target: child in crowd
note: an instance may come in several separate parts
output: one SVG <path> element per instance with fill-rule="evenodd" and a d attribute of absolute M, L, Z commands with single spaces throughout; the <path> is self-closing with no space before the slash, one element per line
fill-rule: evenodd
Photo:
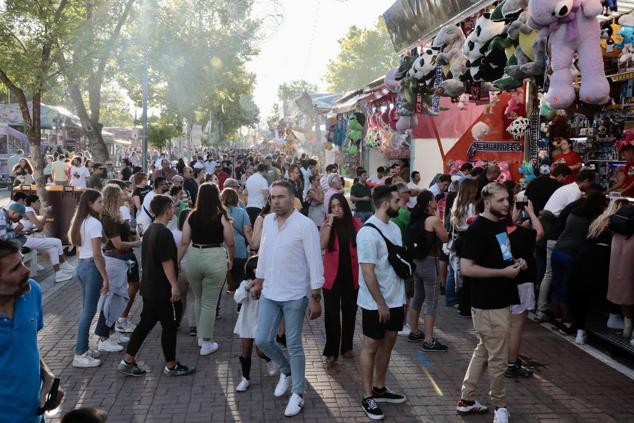
<path fill-rule="evenodd" d="M 246 392 L 250 386 L 250 379 L 251 359 L 256 329 L 259 306 L 259 301 L 251 297 L 250 290 L 254 282 L 258 258 L 257 256 L 251 256 L 245 264 L 245 280 L 241 282 L 239 287 L 234 294 L 234 299 L 241 307 L 234 331 L 241 339 L 242 352 L 239 358 L 242 370 L 242 378 L 236 389 L 237 392 Z M 258 356 L 266 361 L 267 371 L 270 376 L 274 376 L 278 370 L 276 365 L 263 353 L 256 346 L 256 352 Z"/>

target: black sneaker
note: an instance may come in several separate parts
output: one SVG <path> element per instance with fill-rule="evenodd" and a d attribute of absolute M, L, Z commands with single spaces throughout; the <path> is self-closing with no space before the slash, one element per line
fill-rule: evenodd
<path fill-rule="evenodd" d="M 422 347 L 421 347 L 423 351 L 428 352 L 445 352 L 449 351 L 447 346 L 440 343 L 437 339 L 432 339 L 434 340 L 430 343 L 426 342 L 423 342 Z"/>
<path fill-rule="evenodd" d="M 166 376 L 184 376 L 192 374 L 195 370 L 194 368 L 190 368 L 178 362 L 177 362 L 174 368 L 170 369 L 166 367 L 164 367 L 163 374 Z"/>
<path fill-rule="evenodd" d="M 505 372 L 505 377 L 510 378 L 526 378 L 532 376 L 533 372 L 532 370 L 524 367 L 519 363 L 509 363 Z"/>
<path fill-rule="evenodd" d="M 378 405 L 376 400 L 372 397 L 362 400 L 362 408 L 365 413 L 370 419 L 375 420 L 381 420 L 384 418 L 384 414 Z"/>
<path fill-rule="evenodd" d="M 189 336 L 196 336 L 197 334 L 197 328 L 194 326 L 190 327 L 189 328 L 189 333 L 188 331 Z"/>
<path fill-rule="evenodd" d="M 416 333 L 412 332 L 408 335 L 408 341 L 411 342 L 419 342 L 425 339 L 425 334 L 421 331 L 420 331 Z"/>
<path fill-rule="evenodd" d="M 130 363 L 125 362 L 125 360 L 121 360 L 117 367 L 119 372 L 129 376 L 133 376 L 138 377 L 146 374 L 146 370 L 142 369 L 138 366 L 136 362 Z"/>
<path fill-rule="evenodd" d="M 392 392 L 389 388 L 385 387 L 381 389 L 376 387 L 372 387 L 373 396 L 374 400 L 378 403 L 391 403 L 398 404 L 406 402 L 406 396 Z"/>
<path fill-rule="evenodd" d="M 276 339 L 277 343 L 281 345 L 284 348 L 286 348 L 286 335 L 284 334 L 280 336 L 278 335 L 276 335 Z"/>

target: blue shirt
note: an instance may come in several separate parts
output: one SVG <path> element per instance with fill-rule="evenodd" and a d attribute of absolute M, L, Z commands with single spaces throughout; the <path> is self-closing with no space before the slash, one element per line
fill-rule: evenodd
<path fill-rule="evenodd" d="M 41 294 L 41 289 L 38 283 L 29 279 L 30 290 L 16 299 L 13 320 L 0 315 L 0 368 L 3 374 L 0 386 L 0 422 L 25 423 L 41 422 L 41 416 L 35 416 L 39 406 L 41 385 L 40 376 L 40 359 L 36 333 L 44 327 Z"/>
<path fill-rule="evenodd" d="M 235 258 L 245 259 L 248 258 L 247 242 L 244 233 L 244 226 L 250 224 L 250 220 L 245 209 L 238 207 L 228 207 L 228 213 L 232 220 L 233 233 L 235 244 Z"/>

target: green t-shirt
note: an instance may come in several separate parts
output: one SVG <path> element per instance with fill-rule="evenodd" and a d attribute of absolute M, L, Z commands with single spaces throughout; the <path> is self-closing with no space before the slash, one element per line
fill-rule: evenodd
<path fill-rule="evenodd" d="M 391 222 L 392 221 L 398 225 L 401 230 L 402 234 L 405 231 L 410 222 L 411 218 L 411 212 L 406 208 L 401 208 L 400 207 L 399 212 L 397 217 L 391 219 Z"/>
<path fill-rule="evenodd" d="M 352 196 L 360 198 L 365 197 L 371 197 L 371 188 L 366 185 L 359 183 L 355 183 L 352 187 L 350 192 Z M 372 212 L 371 202 L 368 200 L 364 200 L 355 202 L 355 211 L 360 212 Z"/>

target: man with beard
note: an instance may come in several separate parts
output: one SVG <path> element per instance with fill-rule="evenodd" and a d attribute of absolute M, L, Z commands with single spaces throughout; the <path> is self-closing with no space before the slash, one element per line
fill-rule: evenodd
<path fill-rule="evenodd" d="M 494 422 L 501 423 L 508 422 L 509 413 L 506 407 L 506 391 L 504 374 L 507 367 L 508 346 L 511 332 L 511 305 L 520 303 L 515 279 L 521 271 L 527 269 L 527 262 L 523 258 L 515 259 L 512 254 L 510 240 L 503 220 L 508 216 L 510 204 L 508 192 L 504 186 L 495 182 L 487 184 L 482 190 L 481 197 L 484 203 L 484 211 L 467 230 L 461 250 L 461 269 L 463 276 L 471 285 L 472 322 L 480 340 L 474 351 L 463 381 L 461 400 L 457 405 L 457 412 L 462 415 L 487 413 L 488 408 L 474 399 L 480 377 L 488 365 L 490 380 L 490 393 L 491 399 L 496 408 Z"/>
<path fill-rule="evenodd" d="M 402 246 L 401 232 L 398 226 L 389 219 L 398 216 L 401 201 L 397 185 L 387 186 L 375 186 L 372 196 L 375 212 L 358 232 L 356 243 L 360 270 L 357 305 L 362 309 L 362 327 L 364 338 L 360 358 L 363 395 L 362 409 L 370 419 L 377 420 L 383 419 L 384 415 L 377 403 L 385 402 L 397 404 L 407 401 L 404 395 L 395 393 L 386 387 L 385 380 L 392 350 L 395 343 L 397 334 L 403 328 L 405 296 L 404 282 L 396 273 L 388 260 L 388 248 L 384 237 L 394 244 Z"/>
<path fill-rule="evenodd" d="M 22 422 L 35 423 L 41 421 L 42 416 L 38 416 L 38 407 L 44 407 L 55 377 L 49 368 L 40 357 L 36 334 L 44 327 L 41 294 L 41 289 L 38 283 L 28 278 L 29 270 L 22 262 L 19 246 L 14 241 L 0 240 L 0 346 L 0 365 L 3 370 L 2 382 L 0 386 L 0 400 L 3 404 L 0 408 L 0 422 Z M 64 392 L 59 389 L 56 402 L 60 403 Z M 58 407 L 55 403 L 52 408 Z"/>
<path fill-rule="evenodd" d="M 157 195 L 164 194 L 169 191 L 169 184 L 165 178 L 161 177 L 156 177 L 153 182 L 153 186 L 154 190 L 146 194 L 143 201 L 141 208 L 137 213 L 137 224 L 142 224 L 144 229 L 147 229 L 154 220 L 155 216 L 151 213 L 150 204 L 153 198 Z"/>

